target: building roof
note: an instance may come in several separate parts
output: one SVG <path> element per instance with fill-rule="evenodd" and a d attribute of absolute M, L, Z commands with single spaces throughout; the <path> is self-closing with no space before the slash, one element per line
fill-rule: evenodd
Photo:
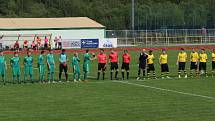
<path fill-rule="evenodd" d="M 97 22 L 87 17 L 67 17 L 65 18 L 0 18 L 0 29 L 7 29 L 11 30 L 16 29 L 74 29 L 91 28 L 104 28 L 106 27 Z"/>

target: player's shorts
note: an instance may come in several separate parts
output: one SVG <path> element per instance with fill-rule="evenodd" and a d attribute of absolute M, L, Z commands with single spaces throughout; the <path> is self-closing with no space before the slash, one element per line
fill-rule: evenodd
<path fill-rule="evenodd" d="M 161 64 L 161 72 L 169 72 L 169 69 L 168 64 Z"/>
<path fill-rule="evenodd" d="M 13 76 L 20 76 L 21 74 L 20 68 L 18 67 L 12 67 L 12 70 Z"/>
<path fill-rule="evenodd" d="M 28 75 L 33 75 L 33 67 L 31 66 L 25 66 L 24 70 L 24 74 L 26 75 L 30 74 Z"/>
<path fill-rule="evenodd" d="M 215 61 L 212 61 L 212 69 L 215 70 Z"/>
<path fill-rule="evenodd" d="M 184 62 L 180 62 L 179 61 L 178 70 L 185 70 L 185 67 L 186 63 Z"/>
<path fill-rule="evenodd" d="M 39 67 L 39 74 L 41 75 L 45 74 L 45 67 L 46 66 L 42 65 L 37 66 Z"/>
<path fill-rule="evenodd" d="M 0 67 L 0 73 L 1 75 L 5 75 L 5 67 Z"/>
<path fill-rule="evenodd" d="M 83 71 L 85 72 L 89 72 L 89 64 L 83 64 Z"/>
<path fill-rule="evenodd" d="M 206 70 L 206 63 L 204 62 L 200 62 L 199 65 L 199 70 L 201 71 L 202 70 Z"/>
<path fill-rule="evenodd" d="M 122 63 L 122 67 L 120 68 L 123 70 L 127 70 L 125 71 L 130 70 L 129 65 L 129 63 Z"/>
<path fill-rule="evenodd" d="M 144 64 L 140 63 L 139 65 L 139 69 L 146 69 L 146 64 Z"/>
<path fill-rule="evenodd" d="M 197 70 L 197 63 L 195 62 L 191 62 L 190 69 L 191 70 Z"/>
<path fill-rule="evenodd" d="M 76 66 L 76 68 L 73 68 L 74 73 L 80 73 L 80 67 Z"/>
<path fill-rule="evenodd" d="M 149 64 L 148 63 L 147 72 L 154 71 L 155 71 L 155 69 L 154 64 Z"/>
<path fill-rule="evenodd" d="M 113 69 L 117 70 L 118 68 L 118 63 L 116 62 L 111 62 L 111 70 L 115 70 Z"/>
<path fill-rule="evenodd" d="M 98 63 L 98 70 L 100 70 L 105 71 L 106 69 L 105 65 L 107 64 L 105 63 Z"/>
<path fill-rule="evenodd" d="M 52 65 L 51 63 L 50 68 L 48 68 L 49 73 L 54 73 L 55 68 L 53 63 Z"/>

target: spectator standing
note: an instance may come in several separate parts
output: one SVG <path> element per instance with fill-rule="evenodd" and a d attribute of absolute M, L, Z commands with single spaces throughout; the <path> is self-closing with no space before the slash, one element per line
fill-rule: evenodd
<path fill-rule="evenodd" d="M 35 50 L 36 49 L 36 45 L 37 45 L 35 41 L 32 41 L 31 48 Z"/>
<path fill-rule="evenodd" d="M 63 37 L 59 36 L 58 41 L 58 49 L 62 49 L 62 38 Z"/>
<path fill-rule="evenodd" d="M 14 50 L 19 50 L 20 46 L 19 41 L 17 40 L 14 45 Z"/>
<path fill-rule="evenodd" d="M 41 41 L 42 41 L 40 37 L 38 35 L 36 39 L 38 50 L 41 46 Z"/>
<path fill-rule="evenodd" d="M 23 45 L 25 49 L 28 49 L 29 44 L 28 40 L 25 40 L 23 44 L 25 45 Z"/>
<path fill-rule="evenodd" d="M 54 41 L 55 45 L 55 49 L 60 49 L 58 48 L 59 46 L 58 41 L 60 40 L 56 37 L 55 37 Z"/>
<path fill-rule="evenodd" d="M 47 36 L 45 36 L 44 41 L 45 45 L 44 43 L 44 48 L 48 49 L 49 45 L 49 38 L 48 40 Z"/>

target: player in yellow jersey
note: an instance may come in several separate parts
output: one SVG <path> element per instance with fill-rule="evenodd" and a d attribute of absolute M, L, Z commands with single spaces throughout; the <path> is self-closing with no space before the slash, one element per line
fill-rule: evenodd
<path fill-rule="evenodd" d="M 213 49 L 212 56 L 212 77 L 214 77 L 215 73 L 215 49 Z"/>
<path fill-rule="evenodd" d="M 184 73 L 186 79 L 187 77 L 187 75 L 185 67 L 186 65 L 187 58 L 187 54 L 184 50 L 184 48 L 181 48 L 181 51 L 178 55 L 177 63 L 178 67 L 178 77 L 181 78 L 181 76 L 182 70 Z"/>
<path fill-rule="evenodd" d="M 152 50 L 150 50 L 148 55 L 147 62 L 147 73 L 148 79 L 150 79 L 150 75 L 152 71 L 153 77 L 151 78 L 156 79 L 155 71 L 154 62 L 154 58 L 155 58 L 152 52 Z"/>
<path fill-rule="evenodd" d="M 162 52 L 161 56 L 160 54 L 159 62 L 161 66 L 161 76 L 163 80 L 164 78 L 164 73 L 166 73 L 166 77 L 169 78 L 170 78 L 169 75 L 168 59 L 168 54 L 167 56 L 166 50 L 163 49 Z"/>
<path fill-rule="evenodd" d="M 199 56 L 198 51 L 197 53 L 195 49 L 194 48 L 190 55 L 190 76 L 193 77 L 193 72 L 197 73 L 196 74 L 197 77 L 198 75 L 198 66 Z"/>
<path fill-rule="evenodd" d="M 200 75 L 205 74 L 207 78 L 207 67 L 206 63 L 208 58 L 206 53 L 205 50 L 206 49 L 201 49 L 201 53 L 199 55 L 199 69 Z"/>

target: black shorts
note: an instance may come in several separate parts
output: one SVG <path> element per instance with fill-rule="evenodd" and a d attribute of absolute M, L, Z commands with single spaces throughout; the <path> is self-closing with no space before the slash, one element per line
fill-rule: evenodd
<path fill-rule="evenodd" d="M 212 69 L 215 70 L 215 61 L 212 61 Z"/>
<path fill-rule="evenodd" d="M 146 64 L 139 64 L 139 68 L 142 69 L 146 69 Z"/>
<path fill-rule="evenodd" d="M 180 62 L 179 61 L 178 70 L 185 70 L 185 67 L 186 63 L 184 62 Z"/>
<path fill-rule="evenodd" d="M 105 65 L 107 64 L 103 63 L 98 63 L 98 70 L 100 70 L 105 71 L 106 69 Z"/>
<path fill-rule="evenodd" d="M 48 48 L 48 43 L 45 43 L 44 46 L 46 48 Z"/>
<path fill-rule="evenodd" d="M 197 70 L 197 63 L 195 62 L 191 62 L 190 69 L 191 70 Z"/>
<path fill-rule="evenodd" d="M 129 67 L 129 63 L 122 63 L 122 67 L 121 68 L 122 70 L 126 70 L 126 71 L 130 69 Z"/>
<path fill-rule="evenodd" d="M 118 68 L 118 63 L 116 62 L 111 62 L 111 70 L 115 70 L 113 69 L 117 70 Z"/>
<path fill-rule="evenodd" d="M 149 64 L 148 63 L 147 72 L 154 71 L 155 71 L 155 69 L 154 64 Z"/>
<path fill-rule="evenodd" d="M 67 75 L 68 67 L 68 66 L 63 64 L 60 64 L 59 67 L 59 73 L 62 73 L 64 71 Z"/>
<path fill-rule="evenodd" d="M 169 72 L 169 69 L 168 64 L 161 64 L 161 72 Z"/>
<path fill-rule="evenodd" d="M 206 63 L 204 62 L 200 62 L 199 65 L 199 70 L 201 71 L 202 70 L 206 70 Z"/>

